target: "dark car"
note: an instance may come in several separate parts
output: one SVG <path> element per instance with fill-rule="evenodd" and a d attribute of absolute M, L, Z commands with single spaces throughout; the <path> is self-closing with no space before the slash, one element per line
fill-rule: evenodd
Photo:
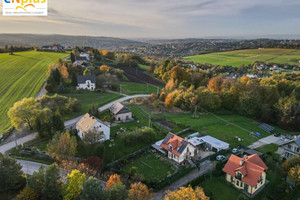
<path fill-rule="evenodd" d="M 275 133 L 274 136 L 277 137 L 281 136 L 281 133 Z"/>

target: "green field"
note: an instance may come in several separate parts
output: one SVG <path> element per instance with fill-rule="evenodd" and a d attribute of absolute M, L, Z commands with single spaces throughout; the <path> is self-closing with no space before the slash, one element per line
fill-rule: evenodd
<path fill-rule="evenodd" d="M 271 134 L 265 132 L 258 128 L 258 126 L 260 123 L 252 119 L 235 114 L 227 115 L 218 115 L 217 117 L 209 114 L 205 114 L 201 115 L 197 118 L 192 118 L 192 114 L 166 114 L 158 117 L 163 118 L 167 118 L 184 125 L 189 126 L 197 131 L 205 131 L 207 134 L 229 143 L 231 148 L 235 148 L 237 145 L 241 144 L 247 146 L 258 140 L 259 138 L 249 135 L 249 132 L 257 132 L 261 133 L 262 137 L 265 137 Z M 235 137 L 237 136 L 244 141 L 239 142 Z M 275 130 L 285 134 L 285 132 L 279 129 Z"/>
<path fill-rule="evenodd" d="M 251 49 L 247 50 L 240 50 L 224 52 L 216 53 L 205 54 L 187 57 L 183 57 L 186 60 L 192 61 L 196 63 L 205 63 L 224 66 L 227 65 L 235 67 L 241 66 L 242 64 L 247 65 L 251 64 L 256 61 L 260 61 L 270 63 L 284 64 L 287 63 L 291 65 L 298 65 L 300 60 L 300 50 L 296 49 Z"/>
<path fill-rule="evenodd" d="M 7 116 L 7 112 L 11 106 L 12 107 L 14 103 L 20 100 L 25 97 L 35 97 L 39 91 L 44 82 L 46 78 L 46 73 L 48 68 L 50 64 L 54 64 L 59 58 L 64 58 L 69 54 L 61 53 L 54 53 L 42 52 L 30 51 L 28 52 L 19 52 L 12 55 L 1 53 L 0 56 L 0 114 L 0 134 L 3 134 L 10 126 L 10 122 Z"/>
<path fill-rule="evenodd" d="M 158 89 L 158 91 L 159 93 L 162 87 L 160 86 L 155 86 L 148 84 L 144 84 L 128 82 L 123 82 L 122 85 L 122 92 L 125 94 L 131 95 L 136 94 L 149 94 L 154 93 L 156 94 Z"/>
<path fill-rule="evenodd" d="M 124 166 L 123 170 L 128 173 L 132 167 L 136 167 L 137 171 L 137 174 L 142 175 L 145 179 L 146 181 L 150 181 L 154 179 L 162 180 L 163 179 L 174 172 L 172 168 L 172 164 L 170 162 L 161 160 L 161 159 L 157 157 L 155 156 L 157 155 L 148 153 L 149 154 L 144 155 L 125 166 Z"/>

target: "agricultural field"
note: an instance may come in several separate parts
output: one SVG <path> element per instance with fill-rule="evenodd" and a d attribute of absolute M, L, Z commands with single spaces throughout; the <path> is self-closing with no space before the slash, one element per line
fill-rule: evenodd
<path fill-rule="evenodd" d="M 265 137 L 271 134 L 265 132 L 258 128 L 260 123 L 252 119 L 236 114 L 218 115 L 202 114 L 197 118 L 192 118 L 192 114 L 167 114 L 158 117 L 170 119 L 184 125 L 189 126 L 199 132 L 203 131 L 207 134 L 217 138 L 230 144 L 230 148 L 234 148 L 240 144 L 247 146 L 260 139 L 254 136 L 248 134 L 251 132 L 257 132 L 261 133 L 262 137 Z M 276 128 L 275 132 L 287 133 L 280 129 Z M 244 140 L 242 141 L 237 141 L 236 136 Z"/>
<path fill-rule="evenodd" d="M 169 175 L 173 173 L 174 173 L 174 169 L 172 169 L 172 165 L 170 162 L 159 159 L 160 155 L 156 154 L 152 154 L 148 153 L 135 160 L 129 164 L 123 167 L 123 171 L 127 172 L 128 174 L 130 170 L 133 166 L 134 167 L 136 168 L 137 174 L 141 175 L 144 177 L 146 181 L 150 181 L 154 179 L 161 180 L 165 178 Z"/>
<path fill-rule="evenodd" d="M 204 63 L 216 65 L 220 65 L 224 66 L 227 65 L 235 67 L 241 66 L 242 64 L 247 65 L 251 64 L 256 61 L 260 61 L 270 63 L 284 64 L 286 63 L 290 65 L 298 65 L 300 60 L 300 50 L 296 49 L 251 49 L 247 50 L 240 50 L 224 52 L 206 54 L 186 57 L 183 58 L 186 60 L 192 61 L 196 63 Z"/>
<path fill-rule="evenodd" d="M 26 97 L 35 97 L 38 93 L 42 86 L 46 78 L 46 73 L 50 64 L 54 64 L 59 58 L 64 58 L 69 54 L 63 53 L 55 53 L 43 52 L 29 51 L 27 52 L 18 52 L 13 54 L 15 55 L 10 55 L 6 53 L 1 53 L 0 56 L 0 114 L 0 135 L 10 128 L 10 122 L 7 116 L 7 112 L 11 106 L 12 107 L 14 103 Z"/>
<path fill-rule="evenodd" d="M 137 83 L 127 82 L 123 82 L 121 86 L 122 86 L 122 91 L 123 93 L 128 95 L 139 94 L 150 94 L 152 93 L 157 94 L 158 91 L 159 93 L 162 88 L 161 86 L 156 86 L 148 84 Z"/>

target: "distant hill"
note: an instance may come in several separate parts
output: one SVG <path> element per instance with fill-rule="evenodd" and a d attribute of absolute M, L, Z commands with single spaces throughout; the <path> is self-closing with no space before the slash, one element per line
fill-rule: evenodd
<path fill-rule="evenodd" d="M 109 37 L 102 37 L 80 36 L 58 35 L 45 35 L 23 34 L 0 34 L 0 46 L 10 45 L 17 46 L 39 46 L 53 44 L 53 43 L 60 44 L 64 46 L 87 46 L 104 49 L 111 50 L 122 47 L 129 46 L 148 46 L 149 44 L 145 42 L 141 42 L 132 40 L 124 39 Z"/>

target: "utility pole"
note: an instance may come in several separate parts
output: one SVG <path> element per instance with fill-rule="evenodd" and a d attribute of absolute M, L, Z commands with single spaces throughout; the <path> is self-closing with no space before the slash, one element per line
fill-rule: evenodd
<path fill-rule="evenodd" d="M 157 96 L 159 93 L 159 87 L 157 87 Z"/>
<path fill-rule="evenodd" d="M 14 129 L 14 138 L 17 151 L 18 150 L 17 139 L 16 133 Z"/>
<path fill-rule="evenodd" d="M 149 114 L 149 126 L 151 129 L 151 116 Z"/>

